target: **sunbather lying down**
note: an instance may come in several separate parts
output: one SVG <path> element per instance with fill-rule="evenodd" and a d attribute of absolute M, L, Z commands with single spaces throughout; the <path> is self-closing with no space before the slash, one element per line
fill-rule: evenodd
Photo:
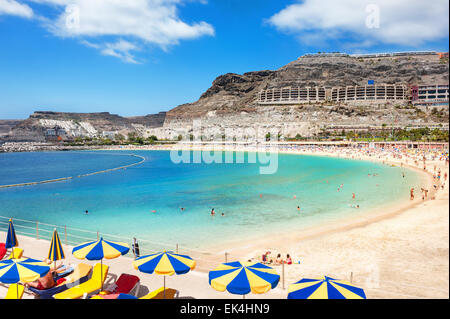
<path fill-rule="evenodd" d="M 50 271 L 44 276 L 35 281 L 29 283 L 25 283 L 25 287 L 33 287 L 40 290 L 51 288 L 57 285 L 57 283 L 54 279 L 54 275 L 59 269 L 63 267 L 62 262 L 58 264 L 55 266 L 53 262 L 48 259 L 43 260 L 48 264 L 54 266 L 50 266 Z"/>

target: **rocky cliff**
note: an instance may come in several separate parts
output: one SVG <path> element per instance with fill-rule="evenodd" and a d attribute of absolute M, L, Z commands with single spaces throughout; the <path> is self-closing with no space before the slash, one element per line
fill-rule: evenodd
<path fill-rule="evenodd" d="M 449 84 L 448 61 L 441 60 L 437 55 L 409 55 L 393 57 L 367 58 L 347 55 L 343 56 L 321 55 L 319 54 L 301 57 L 275 71 L 262 71 L 245 73 L 241 75 L 231 73 L 219 76 L 208 90 L 202 94 L 199 100 L 193 103 L 180 105 L 168 112 L 166 121 L 180 118 L 204 116 L 211 111 L 215 111 L 220 114 L 225 113 L 234 113 L 238 111 L 258 111 L 258 106 L 256 102 L 257 94 L 260 90 L 274 88 L 291 87 L 321 86 L 330 87 L 356 85 L 365 85 L 369 79 L 376 83 L 397 84 L 404 84 L 408 85 L 426 83 L 436 83 Z"/>
<path fill-rule="evenodd" d="M 64 139 L 72 139 L 78 137 L 97 137 L 101 136 L 111 138 L 117 134 L 121 134 L 125 136 L 130 132 L 134 132 L 140 135 L 146 135 L 146 130 L 156 127 L 161 127 L 165 119 L 165 112 L 161 112 L 157 114 L 128 118 L 106 112 L 96 113 L 71 113 L 57 112 L 37 111 L 31 115 L 28 119 L 18 122 L 12 127 L 8 134 L 4 134 L 0 139 L 4 141 L 10 141 L 23 142 L 27 141 L 36 142 L 42 142 L 56 138 L 60 136 Z"/>
<path fill-rule="evenodd" d="M 173 136 L 185 127 L 191 130 L 193 119 L 200 119 L 205 136 L 217 135 L 224 127 L 233 128 L 251 127 L 257 124 L 266 128 L 275 128 L 287 136 L 303 135 L 310 136 L 320 131 L 324 126 L 337 124 L 378 125 L 395 122 L 405 125 L 425 123 L 448 122 L 448 107 L 437 107 L 440 113 L 432 112 L 432 108 L 411 106 L 406 102 L 392 101 L 354 105 L 343 103 L 324 102 L 293 105 L 261 105 L 257 103 L 257 93 L 265 89 L 289 87 L 341 87 L 367 84 L 369 79 L 378 84 L 401 84 L 405 85 L 436 84 L 449 84 L 448 59 L 442 59 L 436 54 L 427 54 L 423 55 L 407 54 L 396 56 L 361 56 L 319 54 L 304 56 L 274 71 L 269 70 L 245 73 L 241 75 L 231 73 L 220 76 L 214 80 L 211 87 L 195 102 L 178 106 L 168 112 L 163 128 L 154 130 L 157 135 Z"/>

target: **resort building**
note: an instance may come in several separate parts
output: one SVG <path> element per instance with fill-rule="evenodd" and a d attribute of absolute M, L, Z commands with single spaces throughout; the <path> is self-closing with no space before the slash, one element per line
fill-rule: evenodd
<path fill-rule="evenodd" d="M 320 102 L 326 100 L 326 89 L 323 87 L 312 87 L 298 88 L 287 87 L 285 88 L 275 88 L 266 90 L 262 90 L 258 95 L 258 104 L 292 104 L 314 102 Z"/>
<path fill-rule="evenodd" d="M 410 125 L 392 124 L 381 125 L 369 124 L 334 124 L 324 125 L 320 128 L 327 132 L 339 133 L 340 132 L 349 132 L 351 131 L 359 133 L 362 132 L 379 132 L 384 131 L 399 130 L 404 129 L 408 131 L 410 130 L 427 128 L 431 130 L 438 129 L 444 131 L 449 131 L 449 123 L 421 123 L 419 124 Z"/>
<path fill-rule="evenodd" d="M 119 133 L 116 131 L 103 131 L 102 133 L 102 137 L 104 138 L 111 139 L 115 139 L 115 136 Z"/>
<path fill-rule="evenodd" d="M 330 102 L 357 103 L 383 103 L 389 101 L 409 102 L 419 105 L 448 105 L 449 101 L 449 84 L 427 84 L 412 86 L 409 87 L 403 84 L 367 84 L 369 85 L 338 87 L 327 88 L 325 87 L 294 87 L 274 88 L 263 90 L 258 93 L 257 100 L 257 104 L 292 104 Z"/>
<path fill-rule="evenodd" d="M 46 141 L 60 141 L 66 138 L 66 130 L 62 128 L 55 126 L 57 127 L 45 129 L 47 130 L 45 132 L 45 137 Z"/>
<path fill-rule="evenodd" d="M 260 91 L 258 95 L 258 104 L 292 104 L 329 101 L 338 102 L 349 102 L 353 101 L 370 102 L 381 102 L 390 100 L 407 101 L 409 93 L 407 85 L 383 84 L 375 84 L 373 85 L 337 87 L 330 88 L 322 87 L 306 87 L 304 88 L 296 87 L 274 88 Z"/>
<path fill-rule="evenodd" d="M 449 101 L 449 84 L 441 84 L 439 85 L 429 85 L 411 86 L 411 103 L 419 105 L 448 105 Z"/>
<path fill-rule="evenodd" d="M 363 101 L 368 102 L 372 101 L 377 102 L 383 101 L 392 100 L 406 101 L 408 99 L 407 92 L 408 94 L 407 86 L 403 85 L 379 84 L 372 85 L 356 86 L 351 86 L 336 88 L 332 88 L 331 99 L 333 101 L 341 102 L 358 101 Z"/>

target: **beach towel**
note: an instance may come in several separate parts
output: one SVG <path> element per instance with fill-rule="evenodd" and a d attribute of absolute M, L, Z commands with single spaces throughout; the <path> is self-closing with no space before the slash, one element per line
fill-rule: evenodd
<path fill-rule="evenodd" d="M 128 294 L 133 290 L 133 289 L 140 281 L 140 279 L 136 276 L 128 274 L 122 273 L 116 282 L 116 287 L 113 291 L 113 293 L 121 294 L 119 293 Z"/>
<path fill-rule="evenodd" d="M 56 274 L 54 276 L 54 280 L 57 281 L 60 279 L 65 277 L 72 273 L 73 273 L 74 269 L 73 267 L 69 267 L 65 266 L 65 267 L 58 269 Z"/>
<path fill-rule="evenodd" d="M 5 244 L 4 243 L 0 243 L 0 260 L 2 260 L 5 255 L 7 251 L 5 247 Z"/>

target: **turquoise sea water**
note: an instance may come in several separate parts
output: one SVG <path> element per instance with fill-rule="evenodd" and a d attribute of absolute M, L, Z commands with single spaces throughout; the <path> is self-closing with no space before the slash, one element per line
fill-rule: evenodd
<path fill-rule="evenodd" d="M 155 242 L 174 243 L 194 249 L 225 242 L 234 239 L 246 239 L 262 233 L 274 233 L 298 230 L 313 225 L 355 215 L 372 208 L 394 203 L 409 198 L 409 187 L 420 187 L 421 177 L 412 171 L 371 162 L 313 156 L 278 154 L 278 171 L 272 175 L 259 175 L 259 164 L 195 164 L 176 164 L 172 162 L 168 151 L 132 151 L 146 158 L 144 163 L 130 168 L 61 182 L 30 186 L 0 189 L 0 216 L 29 220 L 38 220 L 42 223 L 62 225 Z M 97 151 L 93 152 L 57 152 L 0 154 L 0 185 L 42 180 L 82 174 L 129 164 L 140 161 L 127 151 Z M 350 204 L 360 204 L 360 209 L 351 208 Z M 216 212 L 216 216 L 210 217 L 212 207 Z M 356 200 L 352 200 L 352 192 L 356 193 Z M 342 183 L 343 189 L 336 191 Z M 0 231 L 6 227 L 1 223 Z M 407 174 L 403 179 L 402 170 Z"/>

